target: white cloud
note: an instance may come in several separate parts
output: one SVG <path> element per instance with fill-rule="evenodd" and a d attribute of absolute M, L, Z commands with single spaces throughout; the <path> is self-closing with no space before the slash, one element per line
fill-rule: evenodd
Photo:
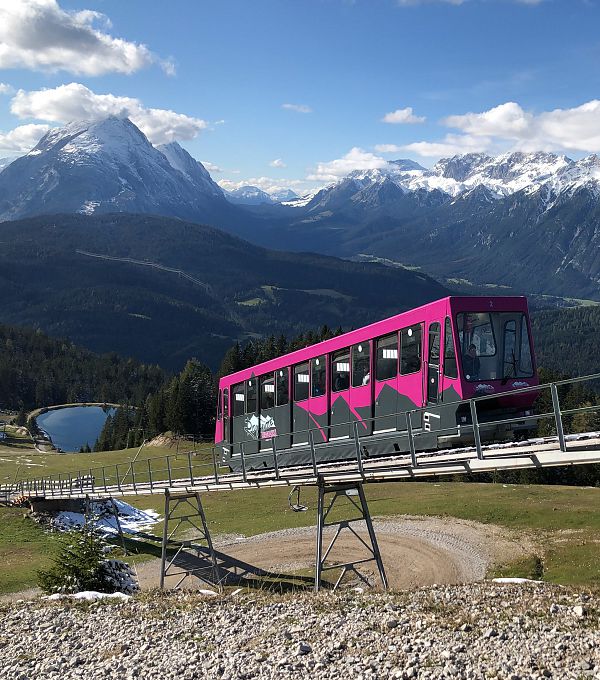
<path fill-rule="evenodd" d="M 537 114 L 525 111 L 520 105 L 514 102 L 508 102 L 484 112 L 450 116 L 443 121 L 448 127 L 456 128 L 473 137 L 492 137 L 512 143 L 513 148 L 523 150 L 560 150 L 590 152 L 600 152 L 600 100 L 592 100 L 577 107 L 548 111 Z"/>
<path fill-rule="evenodd" d="M 167 143 L 176 140 L 188 140 L 194 138 L 202 130 L 208 127 L 208 123 L 204 120 L 169 110 L 144 107 L 140 99 L 106 94 L 97 94 L 80 83 L 71 83 L 54 88 L 31 91 L 19 90 L 11 102 L 11 112 L 20 118 L 30 118 L 60 123 L 75 120 L 96 120 L 110 115 L 127 116 L 142 130 L 153 144 Z"/>
<path fill-rule="evenodd" d="M 340 178 L 345 176 L 354 170 L 365 170 L 385 167 L 388 162 L 384 159 L 370 152 L 364 150 L 358 147 L 353 147 L 350 151 L 341 158 L 331 161 L 318 163 L 316 168 L 307 176 L 307 180 L 328 182 L 335 181 Z"/>
<path fill-rule="evenodd" d="M 422 157 L 433 158 L 447 157 L 466 153 L 479 152 L 489 149 L 492 144 L 492 140 L 484 137 L 473 137 L 469 135 L 459 135 L 447 134 L 442 141 L 436 142 L 432 142 L 422 141 L 408 144 L 398 148 L 397 151 L 403 151 L 415 154 Z"/>
<path fill-rule="evenodd" d="M 283 103 L 282 108 L 284 109 L 306 114 L 308 113 L 312 113 L 313 109 L 307 105 L 303 104 Z"/>
<path fill-rule="evenodd" d="M 273 160 L 268 164 L 272 167 L 277 168 L 283 168 L 287 167 L 283 160 L 280 158 L 278 158 Z"/>
<path fill-rule="evenodd" d="M 14 90 L 12 86 L 8 84 L 0 82 L 0 94 L 11 94 L 15 91 Z"/>
<path fill-rule="evenodd" d="M 463 134 L 448 133 L 440 141 L 419 141 L 399 147 L 395 145 L 378 145 L 374 148 L 381 153 L 405 151 L 432 158 L 481 151 L 544 151 L 600 153 L 600 100 L 592 100 L 576 107 L 536 113 L 524 110 L 517 102 L 507 102 L 482 112 L 473 112 L 449 116 L 441 121 L 444 126 L 458 130 Z"/>
<path fill-rule="evenodd" d="M 392 112 L 386 113 L 382 120 L 382 122 L 393 124 L 416 124 L 425 122 L 426 118 L 422 116 L 416 116 L 413 111 L 413 107 L 407 107 L 402 109 L 398 109 Z"/>
<path fill-rule="evenodd" d="M 144 45 L 114 37 L 102 30 L 110 28 L 110 21 L 103 15 L 91 10 L 73 11 L 63 10 L 56 0 L 0 0 L 0 68 L 25 68 L 52 72 L 61 71 L 96 76 L 113 72 L 130 74 L 154 63 L 159 63 L 168 74 L 174 73 L 174 64 L 169 61 L 161 61 Z"/>
<path fill-rule="evenodd" d="M 50 128 L 48 125 L 34 124 L 26 124 L 15 128 L 7 133 L 0 132 L 0 148 L 3 151 L 26 153 L 33 148 L 39 140 Z"/>
<path fill-rule="evenodd" d="M 223 169 L 219 166 L 209 161 L 201 161 L 202 164 L 206 169 L 209 173 L 219 173 L 223 172 Z"/>

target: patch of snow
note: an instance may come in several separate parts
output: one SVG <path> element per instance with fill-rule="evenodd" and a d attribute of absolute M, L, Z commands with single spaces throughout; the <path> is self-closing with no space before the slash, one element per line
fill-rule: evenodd
<path fill-rule="evenodd" d="M 523 583 L 531 583 L 540 584 L 544 582 L 525 578 L 513 577 L 500 577 L 498 578 L 493 578 L 492 581 L 496 583 L 518 584 Z"/>
<path fill-rule="evenodd" d="M 42 599 L 54 601 L 54 600 L 69 599 L 89 601 L 95 601 L 105 599 L 114 599 L 124 601 L 131 599 L 131 595 L 119 592 L 111 593 L 103 593 L 95 591 L 83 591 L 78 593 L 70 594 L 55 593 L 48 596 L 42 596 Z"/>
<path fill-rule="evenodd" d="M 144 511 L 136 508 L 121 500 L 115 500 L 120 524 L 123 532 L 131 534 L 150 531 L 161 518 L 158 512 L 150 509 Z M 97 517 L 96 525 L 99 530 L 107 534 L 119 533 L 116 520 L 107 501 L 94 501 L 91 505 L 91 513 Z M 85 524 L 85 517 L 83 513 L 60 511 L 51 520 L 52 527 L 59 531 L 66 531 Z"/>

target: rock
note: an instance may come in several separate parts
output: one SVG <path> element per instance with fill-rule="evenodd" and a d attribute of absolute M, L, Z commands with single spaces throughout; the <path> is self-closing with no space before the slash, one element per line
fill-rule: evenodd
<path fill-rule="evenodd" d="M 300 642 L 297 647 L 296 656 L 300 656 L 308 654 L 312 651 L 312 647 L 307 643 L 303 642 Z"/>
<path fill-rule="evenodd" d="M 579 605 L 578 605 L 574 607 L 573 608 L 573 614 L 578 618 L 584 618 L 587 614 L 586 610 L 583 606 Z"/>

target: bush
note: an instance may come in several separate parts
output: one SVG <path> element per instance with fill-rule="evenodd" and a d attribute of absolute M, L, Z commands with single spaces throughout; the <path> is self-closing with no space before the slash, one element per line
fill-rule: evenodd
<path fill-rule="evenodd" d="M 62 545 L 51 569 L 38 571 L 38 585 L 45 593 L 74 593 L 84 591 L 96 591 L 106 593 L 120 592 L 131 593 L 138 589 L 130 566 L 119 560 L 104 560 L 104 542 L 92 525 L 88 524 L 67 532 L 60 540 Z"/>

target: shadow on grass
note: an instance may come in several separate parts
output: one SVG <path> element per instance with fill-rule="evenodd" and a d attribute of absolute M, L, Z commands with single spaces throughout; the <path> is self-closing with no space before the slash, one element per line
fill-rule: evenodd
<path fill-rule="evenodd" d="M 208 548 L 194 543 L 185 542 L 180 549 L 170 547 L 167 551 L 168 570 L 167 577 L 180 577 L 185 574 L 215 586 L 239 586 L 271 592 L 284 593 L 312 590 L 314 586 L 314 576 L 300 574 L 287 574 L 270 571 L 215 550 L 216 574 L 213 574 L 212 563 Z M 144 540 L 136 540 L 125 537 L 124 542 L 129 556 L 138 555 L 147 555 L 158 558 L 163 554 L 159 538 L 145 533 Z M 334 586 L 329 580 L 322 579 L 322 589 L 330 589 Z"/>

